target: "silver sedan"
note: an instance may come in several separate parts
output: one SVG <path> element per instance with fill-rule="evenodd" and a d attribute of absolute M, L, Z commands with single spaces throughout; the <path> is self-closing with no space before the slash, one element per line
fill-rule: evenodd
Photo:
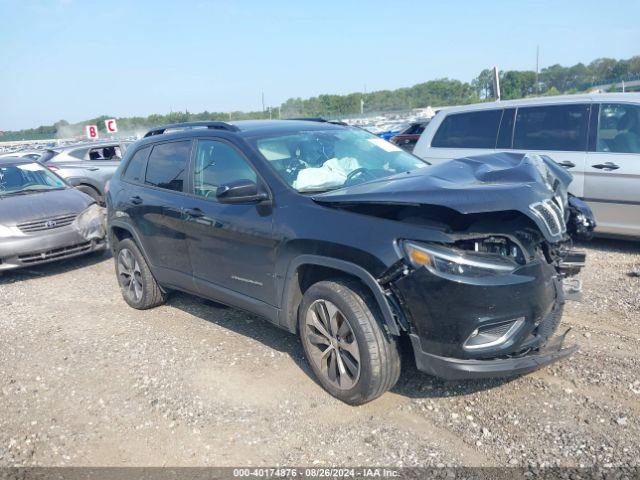
<path fill-rule="evenodd" d="M 92 198 L 67 184 L 64 180 L 42 165 L 27 158 L 3 157 L 0 161 L 0 271 L 55 261 L 81 255 L 106 248 L 105 233 L 102 209 L 95 202 Z"/>

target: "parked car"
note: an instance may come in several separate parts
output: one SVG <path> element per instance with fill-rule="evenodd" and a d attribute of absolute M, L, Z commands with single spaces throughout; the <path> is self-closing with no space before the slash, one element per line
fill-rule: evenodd
<path fill-rule="evenodd" d="M 4 157 L 0 159 L 0 272 L 16 268 L 37 265 L 106 249 L 104 222 L 104 216 L 101 210 L 90 197 L 68 185 L 63 179 L 42 165 L 28 158 Z"/>
<path fill-rule="evenodd" d="M 596 233 L 612 236 L 640 236 L 640 93 L 614 93 L 610 94 L 576 95 L 538 98 L 464 106 L 447 109 L 437 114 L 417 143 L 413 153 L 435 165 L 454 158 L 500 151 L 533 152 L 547 155 L 563 167 L 571 171 L 574 177 L 570 192 L 586 201 L 592 209 L 598 222 Z"/>
<path fill-rule="evenodd" d="M 400 124 L 394 125 L 388 129 L 374 133 L 381 138 L 388 141 L 389 140 L 407 127 L 409 125 L 406 123 L 402 123 Z"/>
<path fill-rule="evenodd" d="M 100 142 L 94 143 L 79 144 L 58 149 L 48 149 L 40 160 L 59 175 L 66 179 L 68 183 L 90 196 L 99 204 L 104 204 L 105 185 L 116 170 L 127 147 L 132 142 Z"/>
<path fill-rule="evenodd" d="M 589 215 L 583 204 L 566 194 L 572 175 L 545 157 L 509 153 L 462 159 L 432 167 L 394 145 L 360 129 L 320 122 L 278 121 L 198 122 L 156 128 L 129 149 L 111 182 L 107 197 L 109 233 L 119 282 L 125 301 L 134 308 L 145 309 L 162 304 L 171 289 L 184 291 L 247 310 L 300 337 L 307 358 L 321 385 L 335 397 L 352 404 L 366 403 L 392 387 L 400 375 L 399 338 L 409 337 L 419 370 L 446 378 L 472 378 L 523 374 L 570 355 L 576 347 L 562 348 L 562 336 L 550 341 L 560 322 L 564 298 L 561 279 L 580 270 L 585 255 L 571 250 L 567 228 L 571 229 L 578 215 Z"/>
<path fill-rule="evenodd" d="M 408 151 L 412 151 L 421 135 L 428 124 L 430 120 L 428 119 L 423 120 L 410 123 L 407 127 L 400 131 L 389 139 L 389 141 Z"/>
<path fill-rule="evenodd" d="M 21 151 L 13 152 L 5 154 L 0 155 L 0 158 L 5 157 L 15 157 L 29 159 L 35 161 L 39 161 L 42 156 L 44 152 L 43 150 L 23 150 Z"/>

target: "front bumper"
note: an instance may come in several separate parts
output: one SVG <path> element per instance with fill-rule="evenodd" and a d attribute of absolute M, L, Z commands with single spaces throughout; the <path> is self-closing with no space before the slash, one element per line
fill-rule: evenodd
<path fill-rule="evenodd" d="M 432 375 L 449 380 L 478 379 L 483 378 L 516 376 L 531 372 L 569 356 L 579 350 L 577 345 L 563 348 L 563 336 L 555 337 L 542 348 L 536 351 L 520 357 L 502 358 L 482 360 L 449 358 L 430 354 L 421 349 L 420 339 L 415 334 L 410 334 L 415 356 L 416 365 L 419 370 Z"/>
<path fill-rule="evenodd" d="M 107 244 L 104 238 L 97 238 L 89 240 L 79 232 L 70 227 L 65 227 L 57 230 L 37 235 L 29 235 L 3 240 L 0 244 L 0 271 L 9 270 L 42 264 L 74 257 L 105 249 Z"/>
<path fill-rule="evenodd" d="M 574 353 L 577 347 L 562 348 L 562 340 L 549 340 L 557 329 L 561 319 L 564 303 L 562 286 L 554 267 L 541 260 L 524 266 L 513 275 L 492 279 L 486 283 L 478 282 L 467 283 L 449 280 L 433 275 L 423 268 L 414 271 L 394 282 L 392 288 L 410 327 L 410 336 L 418 369 L 427 373 L 449 379 L 479 378 L 516 375 L 532 371 Z M 517 328 L 503 343 L 472 350 L 464 348 L 465 340 L 477 329 L 516 319 L 521 319 Z"/>

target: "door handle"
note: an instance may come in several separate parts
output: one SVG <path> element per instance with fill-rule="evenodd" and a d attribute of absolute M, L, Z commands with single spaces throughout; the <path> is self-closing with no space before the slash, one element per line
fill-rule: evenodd
<path fill-rule="evenodd" d="M 616 170 L 620 168 L 618 165 L 613 163 L 614 162 L 606 162 L 603 164 L 596 164 L 591 166 L 594 168 L 608 170 Z"/>
<path fill-rule="evenodd" d="M 184 213 L 190 217 L 195 218 L 203 217 L 206 214 L 199 208 L 195 207 L 195 208 L 184 209 Z"/>
<path fill-rule="evenodd" d="M 569 161 L 565 161 L 561 162 L 557 162 L 559 163 L 557 164 L 568 169 L 576 166 L 573 162 Z"/>
<path fill-rule="evenodd" d="M 130 202 L 135 205 L 138 205 L 142 203 L 143 201 L 141 197 L 136 195 L 137 196 L 133 196 L 130 198 Z"/>
<path fill-rule="evenodd" d="M 99 169 L 99 167 L 87 167 L 86 169 L 90 171 L 98 171 Z"/>

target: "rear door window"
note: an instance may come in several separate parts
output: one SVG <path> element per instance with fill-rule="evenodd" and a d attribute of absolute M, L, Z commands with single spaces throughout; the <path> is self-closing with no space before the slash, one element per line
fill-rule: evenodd
<path fill-rule="evenodd" d="M 491 149 L 495 148 L 497 134 L 502 112 L 501 110 L 483 110 L 481 111 L 449 114 L 443 121 L 434 137 L 431 147 L 450 148 L 482 148 Z"/>
<path fill-rule="evenodd" d="M 557 105 L 517 108 L 516 121 L 513 142 L 513 149 L 544 150 L 569 151 L 587 151 L 587 129 L 589 113 L 589 105 L 583 104 L 572 104 L 568 105 Z"/>
<path fill-rule="evenodd" d="M 184 182 L 191 149 L 191 140 L 184 141 L 172 142 L 155 145 L 152 150 L 148 159 L 146 171 L 145 182 L 150 185 L 169 190 L 178 191 L 184 191 Z"/>
<path fill-rule="evenodd" d="M 117 160 L 121 159 L 122 155 L 121 148 L 119 145 L 111 145 L 109 146 L 105 146 L 94 148 L 89 149 L 88 156 L 89 160 Z"/>
<path fill-rule="evenodd" d="M 601 104 L 600 111 L 596 148 L 596 152 L 627 153 L 640 153 L 640 107 L 636 105 L 626 104 Z"/>
<path fill-rule="evenodd" d="M 123 178 L 128 181 L 136 183 L 140 183 L 144 181 L 146 162 L 150 147 L 147 146 L 135 152 L 128 164 L 124 173 Z"/>

